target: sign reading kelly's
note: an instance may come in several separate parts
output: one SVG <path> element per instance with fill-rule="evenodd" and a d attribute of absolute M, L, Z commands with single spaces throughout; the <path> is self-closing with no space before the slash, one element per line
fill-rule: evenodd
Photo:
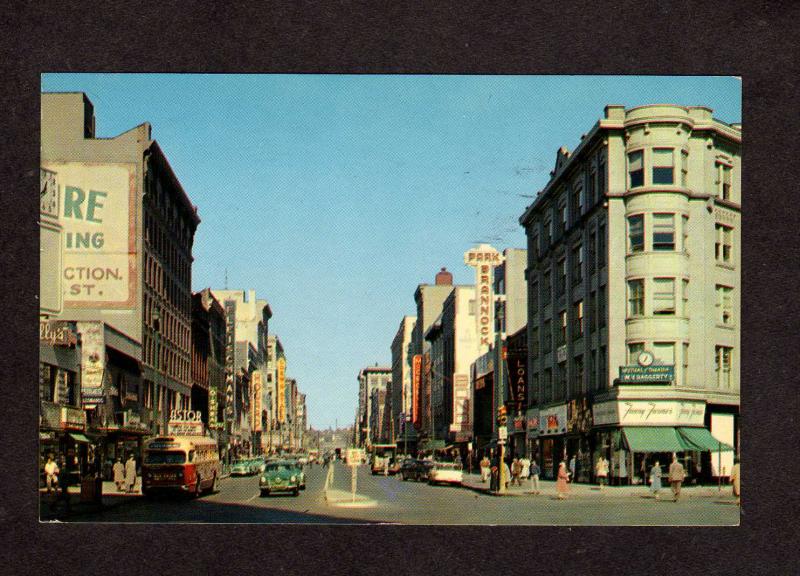
<path fill-rule="evenodd" d="M 63 258 L 60 273 L 62 281 L 65 307 L 98 308 L 133 308 L 135 304 L 135 270 L 136 260 L 135 209 L 136 177 L 135 164 L 75 162 L 48 162 L 44 168 L 57 172 L 63 189 L 60 212 L 63 235 Z"/>

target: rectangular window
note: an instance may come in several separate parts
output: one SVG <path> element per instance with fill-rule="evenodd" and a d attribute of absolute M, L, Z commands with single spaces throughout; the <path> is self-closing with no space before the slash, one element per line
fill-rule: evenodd
<path fill-rule="evenodd" d="M 558 345 L 564 345 L 567 340 L 567 311 L 563 311 L 559 313 L 559 325 L 560 329 L 559 332 Z"/>
<path fill-rule="evenodd" d="M 543 277 L 542 290 L 542 304 L 546 305 L 550 303 L 552 295 L 552 289 L 551 272 L 548 264 L 548 269 L 544 273 Z"/>
<path fill-rule="evenodd" d="M 558 364 L 558 384 L 557 393 L 559 399 L 567 397 L 567 362 L 563 362 Z"/>
<path fill-rule="evenodd" d="M 638 357 L 640 353 L 644 351 L 644 343 L 640 342 L 635 343 L 628 343 L 628 354 L 627 365 L 636 365 L 638 362 Z"/>
<path fill-rule="evenodd" d="M 592 349 L 590 356 L 589 377 L 589 386 L 591 390 L 597 389 L 597 376 L 596 371 L 597 351 Z"/>
<path fill-rule="evenodd" d="M 552 232 L 552 220 L 549 218 L 544 221 L 543 229 L 544 241 L 543 250 L 547 250 L 550 246 L 552 242 L 553 233 Z"/>
<path fill-rule="evenodd" d="M 582 190 L 579 186 L 572 191 L 572 198 L 571 196 L 572 203 L 571 207 L 572 215 L 572 222 L 577 223 L 580 218 L 582 211 Z"/>
<path fill-rule="evenodd" d="M 605 223 L 601 222 L 598 226 L 598 248 L 597 255 L 598 267 L 601 268 L 605 266 L 606 260 L 606 246 Z"/>
<path fill-rule="evenodd" d="M 588 266 L 589 276 L 593 273 L 595 269 L 596 257 L 596 230 L 590 230 L 588 237 Z"/>
<path fill-rule="evenodd" d="M 689 279 L 682 279 L 682 289 L 683 311 L 683 317 L 689 318 Z"/>
<path fill-rule="evenodd" d="M 643 151 L 637 151 L 629 154 L 628 155 L 629 187 L 632 188 L 643 186 L 644 182 Z"/>
<path fill-rule="evenodd" d="M 644 279 L 628 280 L 628 300 L 629 304 L 628 309 L 628 317 L 630 318 L 644 316 Z"/>
<path fill-rule="evenodd" d="M 682 348 L 682 356 L 683 372 L 682 381 L 684 386 L 688 386 L 689 362 L 689 343 L 683 343 Z"/>
<path fill-rule="evenodd" d="M 547 368 L 544 372 L 544 392 L 545 402 L 553 400 L 553 384 L 552 369 Z"/>
<path fill-rule="evenodd" d="M 732 173 L 732 166 L 723 165 L 721 166 L 722 178 L 722 188 L 721 186 L 722 199 L 727 200 L 731 200 Z"/>
<path fill-rule="evenodd" d="M 579 355 L 574 358 L 574 374 L 575 392 L 579 393 L 584 390 L 584 366 L 583 355 Z"/>
<path fill-rule="evenodd" d="M 670 213 L 655 213 L 653 216 L 653 251 L 671 251 L 675 250 L 675 215 Z"/>
<path fill-rule="evenodd" d="M 681 186 L 685 188 L 688 186 L 688 151 L 681 151 Z"/>
<path fill-rule="evenodd" d="M 558 206 L 559 228 L 559 235 L 563 235 L 567 229 L 567 211 L 566 202 L 564 199 Z"/>
<path fill-rule="evenodd" d="M 572 277 L 573 285 L 578 284 L 582 281 L 583 259 L 583 250 L 581 245 L 577 245 L 573 250 L 572 255 L 572 263 L 573 267 L 572 272 L 573 272 Z"/>
<path fill-rule="evenodd" d="M 581 300 L 574 304 L 573 319 L 574 319 L 573 334 L 573 339 L 578 339 L 582 337 L 584 329 L 584 316 L 583 301 Z"/>
<path fill-rule="evenodd" d="M 538 358 L 539 354 L 539 331 L 538 327 L 533 327 L 531 333 L 531 339 L 532 339 L 530 347 L 531 349 L 531 354 L 532 358 Z"/>
<path fill-rule="evenodd" d="M 664 365 L 670 365 L 674 366 L 675 362 L 674 349 L 675 347 L 673 342 L 655 342 L 653 345 L 653 349 L 654 363 Z"/>
<path fill-rule="evenodd" d="M 596 182 L 597 174 L 593 170 L 589 172 L 587 183 L 587 196 L 586 201 L 587 207 L 593 206 L 596 202 Z"/>
<path fill-rule="evenodd" d="M 599 367 L 599 382 L 598 389 L 603 389 L 607 388 L 608 382 L 607 362 L 606 347 L 604 346 L 599 349 L 598 355 Z"/>
<path fill-rule="evenodd" d="M 530 285 L 529 296 L 529 307 L 531 315 L 535 315 L 538 313 L 539 305 L 539 287 L 538 282 L 535 282 Z"/>
<path fill-rule="evenodd" d="M 566 258 L 562 258 L 562 259 L 558 261 L 558 275 L 557 288 L 556 293 L 560 296 L 564 294 L 566 289 L 567 266 L 566 262 Z"/>
<path fill-rule="evenodd" d="M 732 244 L 733 228 L 731 227 L 720 224 L 716 224 L 715 227 L 716 232 L 715 253 L 715 260 L 727 263 L 732 262 Z"/>
<path fill-rule="evenodd" d="M 688 253 L 689 241 L 689 217 L 683 214 L 682 219 L 682 248 L 683 252 Z"/>
<path fill-rule="evenodd" d="M 653 148 L 652 184 L 657 185 L 674 184 L 674 151 L 670 148 Z"/>
<path fill-rule="evenodd" d="M 606 168 L 604 155 L 600 153 L 598 160 L 598 193 L 600 197 L 604 196 L 606 192 Z"/>
<path fill-rule="evenodd" d="M 629 216 L 628 221 L 629 253 L 632 253 L 644 251 L 644 215 L 640 214 L 639 215 Z"/>
<path fill-rule="evenodd" d="M 727 286 L 717 285 L 716 288 L 717 303 L 716 301 L 717 313 L 717 321 L 722 324 L 729 325 L 733 323 L 732 309 L 732 288 Z"/>
<path fill-rule="evenodd" d="M 730 387 L 731 383 L 732 357 L 732 348 L 724 346 L 716 346 L 715 351 L 715 370 L 719 387 Z"/>
<path fill-rule="evenodd" d="M 552 348 L 552 335 L 551 320 L 547 319 L 544 323 L 543 326 L 543 352 L 546 354 L 551 352 Z"/>
<path fill-rule="evenodd" d="M 539 258 L 539 235 L 535 233 L 530 236 L 530 248 L 533 258 Z"/>
<path fill-rule="evenodd" d="M 597 321 L 597 295 L 596 291 L 591 291 L 589 299 L 589 320 L 590 332 L 593 333 L 596 331 Z"/>
<path fill-rule="evenodd" d="M 598 300 L 598 327 L 602 328 L 606 326 L 606 285 L 599 287 Z"/>
<path fill-rule="evenodd" d="M 675 315 L 675 309 L 674 278 L 653 278 L 653 314 L 660 315 Z"/>

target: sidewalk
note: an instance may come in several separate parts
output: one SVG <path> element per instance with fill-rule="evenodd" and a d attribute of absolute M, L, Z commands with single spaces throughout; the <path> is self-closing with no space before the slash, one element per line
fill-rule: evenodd
<path fill-rule="evenodd" d="M 482 483 L 479 474 L 471 474 L 463 473 L 462 487 L 474 491 L 494 496 L 541 497 L 556 497 L 555 481 L 549 480 L 539 480 L 539 494 L 534 493 L 530 480 L 523 480 L 521 486 L 509 486 L 505 494 L 497 494 L 489 491 L 489 481 Z M 598 485 L 581 483 L 569 483 L 569 498 L 654 498 L 647 485 L 606 486 L 601 489 Z M 688 498 L 708 498 L 734 502 L 730 485 L 723 485 L 721 491 L 715 486 L 688 486 L 684 485 L 681 489 L 681 499 Z M 660 499 L 667 500 L 672 498 L 670 485 L 666 482 L 660 492 Z"/>
<path fill-rule="evenodd" d="M 48 495 L 46 488 L 40 488 L 39 492 L 40 500 L 40 521 L 68 521 L 74 517 L 89 513 L 94 513 L 104 509 L 114 508 L 121 505 L 135 501 L 142 497 L 141 490 L 141 478 L 137 478 L 133 493 L 119 492 L 114 482 L 104 481 L 102 487 L 102 500 L 100 504 L 93 502 L 81 502 L 81 487 L 76 485 L 68 487 L 69 501 L 69 511 L 64 500 L 56 500 L 53 494 Z"/>

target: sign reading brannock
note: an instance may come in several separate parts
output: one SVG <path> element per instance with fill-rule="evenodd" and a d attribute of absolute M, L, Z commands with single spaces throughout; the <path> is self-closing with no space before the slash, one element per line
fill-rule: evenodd
<path fill-rule="evenodd" d="M 493 281 L 494 268 L 503 262 L 503 257 L 493 246 L 482 244 L 464 253 L 464 263 L 475 268 L 476 276 L 476 318 L 479 341 L 479 350 L 482 354 L 487 351 L 494 338 L 494 314 Z"/>
<path fill-rule="evenodd" d="M 611 425 L 692 426 L 700 426 L 704 425 L 705 403 L 698 401 L 655 401 L 639 400 L 621 401 L 617 400 L 595 404 L 592 410 L 594 426 Z"/>

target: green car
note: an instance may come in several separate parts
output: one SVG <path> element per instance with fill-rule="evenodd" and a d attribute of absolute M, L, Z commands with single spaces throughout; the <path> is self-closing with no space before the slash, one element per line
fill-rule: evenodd
<path fill-rule="evenodd" d="M 290 492 L 295 496 L 299 495 L 300 487 L 300 476 L 301 472 L 295 467 L 293 463 L 285 461 L 269 461 L 264 466 L 264 470 L 260 473 L 259 484 L 260 492 L 262 496 L 267 496 L 274 492 Z"/>
<path fill-rule="evenodd" d="M 230 473 L 231 475 L 235 475 L 244 476 L 254 473 L 250 459 L 240 459 L 233 462 Z"/>

